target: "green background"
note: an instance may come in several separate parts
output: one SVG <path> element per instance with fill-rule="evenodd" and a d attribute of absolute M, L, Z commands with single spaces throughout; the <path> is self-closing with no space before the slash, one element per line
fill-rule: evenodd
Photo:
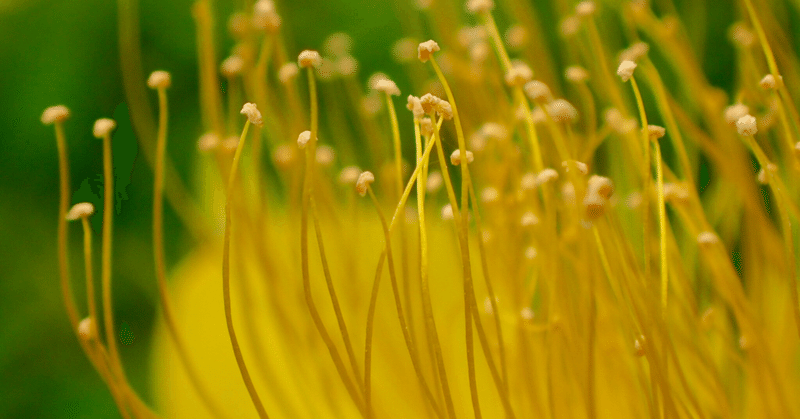
<path fill-rule="evenodd" d="M 130 343 L 122 346 L 122 353 L 133 385 L 149 400 L 147 376 L 150 331 L 157 314 L 150 231 L 152 174 L 139 153 L 124 108 L 117 44 L 116 5 L 108 0 L 0 0 L 0 77 L 0 266 L 0 418 L 39 418 L 118 417 L 108 392 L 85 358 L 69 327 L 58 288 L 56 229 L 58 170 L 55 142 L 51 127 L 43 127 L 39 120 L 42 110 L 54 104 L 68 105 L 73 115 L 66 125 L 72 177 L 73 202 L 88 201 L 100 206 L 102 195 L 101 143 L 90 135 L 93 122 L 100 117 L 114 117 L 121 124 L 114 138 L 116 190 L 114 269 L 115 316 L 119 330 Z M 144 0 L 141 5 L 141 40 L 145 71 L 168 69 L 173 75 L 169 153 L 184 178 L 189 180 L 197 137 L 201 134 L 198 121 L 196 51 L 189 0 L 169 1 Z M 360 60 L 362 80 L 378 69 L 394 75 L 400 72 L 389 56 L 392 43 L 403 36 L 396 16 L 399 5 L 391 0 L 295 0 L 279 3 L 290 51 L 319 47 L 328 34 L 344 30 L 355 38 L 354 56 Z M 725 0 L 709 0 L 701 15 L 688 0 L 683 15 L 706 43 L 704 66 L 713 83 L 731 90 L 733 52 L 724 34 L 735 13 Z M 193 246 L 169 211 L 166 218 L 168 263 L 172 265 Z M 225 33 L 225 19 L 239 2 L 216 2 L 218 56 L 232 47 Z M 73 283 L 81 283 L 80 231 L 75 224 L 71 229 Z M 548 1 L 534 1 L 546 17 L 554 14 Z M 99 245 L 100 214 L 93 217 L 95 243 Z M 557 19 L 549 19 L 546 28 L 553 35 Z M 85 303 L 77 292 L 79 308 Z"/>

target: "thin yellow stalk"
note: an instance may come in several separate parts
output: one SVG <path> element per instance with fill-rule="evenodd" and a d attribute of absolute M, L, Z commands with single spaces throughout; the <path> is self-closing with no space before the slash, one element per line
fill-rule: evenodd
<path fill-rule="evenodd" d="M 365 354 L 365 377 L 366 397 L 371 398 L 371 368 L 372 334 L 374 323 L 374 316 L 378 290 L 383 262 L 387 254 L 385 249 L 379 259 L 376 275 L 372 290 L 367 320 Z M 432 405 L 437 417 L 444 418 L 443 414 L 427 384 L 422 373 L 415 347 L 406 340 L 408 350 L 412 359 L 412 365 L 425 395 Z M 422 164 L 417 164 L 396 208 L 388 228 L 391 236 L 398 219 L 398 215 L 403 209 L 411 190 L 419 176 L 424 173 Z M 423 312 L 426 322 L 426 331 L 429 335 L 428 337 L 438 348 L 438 336 L 435 331 L 427 283 L 427 276 L 421 285 L 422 291 L 428 298 L 423 298 Z M 435 142 L 431 141 L 419 160 L 426 162 Z M 441 350 L 438 350 L 435 360 L 440 370 L 444 372 L 444 366 L 441 355 Z M 405 339 L 407 337 L 405 329 L 402 325 L 403 318 L 399 315 Z M 448 410 L 449 417 L 454 418 L 453 410 Z M 442 120 L 438 120 L 437 127 L 441 126 Z M 419 135 L 419 130 L 416 126 L 415 132 Z M 424 215 L 422 221 L 424 226 Z"/>
<path fill-rule="evenodd" d="M 785 193 L 786 191 L 779 179 L 773 172 L 768 169 L 770 163 L 766 155 L 752 136 L 743 136 L 756 157 L 763 170 L 768 171 L 770 189 L 772 190 L 780 216 L 781 228 L 784 238 L 783 242 L 786 262 L 788 264 L 790 273 L 789 278 L 790 293 L 792 300 L 793 312 L 799 336 L 800 334 L 800 296 L 798 296 L 797 281 L 797 262 L 794 249 L 793 234 L 789 212 L 788 198 Z"/>
<path fill-rule="evenodd" d="M 99 336 L 96 322 L 97 314 L 94 287 L 94 279 L 92 263 L 92 233 L 88 218 L 86 217 L 81 217 L 84 241 L 84 259 L 86 284 L 87 302 L 89 314 L 89 318 L 92 319 L 91 325 L 92 329 L 91 335 L 95 337 Z"/>
<path fill-rule="evenodd" d="M 317 309 L 311 292 L 308 241 L 308 221 L 310 202 L 312 198 L 313 171 L 318 129 L 318 103 L 316 83 L 313 67 L 307 67 L 310 99 L 310 118 L 311 122 L 310 139 L 305 148 L 305 166 L 302 190 L 301 225 L 301 262 L 304 294 L 305 300 L 315 326 L 324 342 L 330 354 L 338 373 L 350 396 L 363 416 L 365 416 L 364 405 L 359 393 L 348 374 L 343 362 L 334 343 L 327 331 Z"/>
<path fill-rule="evenodd" d="M 66 216 L 69 209 L 70 197 L 70 184 L 69 163 L 67 155 L 66 140 L 62 122 L 58 121 L 55 124 L 55 134 L 59 158 L 59 171 L 60 191 L 58 217 L 58 229 L 57 233 L 58 247 L 59 272 L 62 297 L 72 329 L 77 335 L 77 328 L 79 321 L 78 313 L 75 304 L 70 282 L 69 265 L 67 252 L 68 236 L 68 226 Z"/>
<path fill-rule="evenodd" d="M 657 180 L 657 193 L 660 237 L 660 272 L 661 294 L 661 303 L 662 317 L 666 318 L 666 313 L 668 297 L 668 284 L 667 245 L 667 221 L 665 209 L 664 184 L 661 151 L 658 140 L 652 142 L 655 152 Z"/>
<path fill-rule="evenodd" d="M 224 308 L 228 332 L 235 358 L 243 380 L 249 395 L 260 418 L 267 419 L 268 415 L 255 388 L 245 363 L 234 328 L 231 310 L 230 285 L 230 251 L 231 229 L 231 199 L 234 193 L 236 175 L 242 151 L 250 124 L 249 118 L 245 125 L 235 152 L 229 175 L 225 211 L 226 218 L 223 241 L 223 252 L 222 271 Z"/>
<path fill-rule="evenodd" d="M 363 392 L 363 387 L 364 383 L 360 380 L 360 370 L 355 355 L 338 298 L 336 293 L 324 247 L 321 228 L 318 217 L 316 213 L 316 207 L 312 199 L 310 202 L 310 214 L 314 225 L 318 247 L 324 275 L 334 311 L 340 331 L 356 382 Z"/>
<path fill-rule="evenodd" d="M 116 369 L 119 375 L 124 377 L 123 369 L 120 361 L 114 329 L 112 292 L 111 287 L 113 218 L 114 206 L 114 184 L 111 142 L 110 135 L 104 135 L 103 141 L 104 194 L 101 260 L 102 260 L 101 271 L 102 298 L 104 323 L 107 344 L 112 362 L 112 369 Z"/>
<path fill-rule="evenodd" d="M 136 133 L 136 138 L 150 167 L 154 168 L 154 156 L 152 139 L 156 130 L 152 115 L 152 111 L 142 82 L 145 78 L 143 74 L 142 66 L 139 30 L 138 2 L 130 0 L 117 0 L 121 72 L 126 101 L 130 111 L 130 118 Z M 167 200 L 182 222 L 196 238 L 200 239 L 209 236 L 207 227 L 201 219 L 199 212 L 192 202 L 186 187 L 180 177 L 176 174 L 171 165 L 167 165 L 165 176 L 166 180 L 165 193 Z"/>
<path fill-rule="evenodd" d="M 472 278 L 468 239 L 468 222 L 466 216 L 462 218 L 454 217 L 457 221 L 459 242 L 461 250 L 462 268 L 464 287 L 465 330 L 468 374 L 473 409 L 476 419 L 481 419 L 477 381 L 475 369 L 472 318 L 471 314 L 473 297 Z M 445 90 L 453 112 L 460 154 L 464 160 L 460 166 L 462 178 L 461 189 L 461 203 L 460 208 L 467 212 L 469 199 L 467 185 L 469 174 L 466 162 L 466 143 L 452 90 L 433 56 L 429 60 Z M 458 213 L 458 206 L 454 196 L 450 196 L 454 214 Z M 447 165 L 443 161 L 442 166 L 445 179 L 449 177 L 445 169 Z M 441 141 L 438 141 L 439 154 L 442 158 Z"/>
<path fill-rule="evenodd" d="M 492 284 L 487 260 L 485 246 L 483 240 L 477 240 L 481 265 L 488 296 L 492 310 L 492 316 L 495 321 L 495 326 L 497 331 L 498 347 L 502 376 L 502 382 L 505 394 L 508 394 L 508 375 L 505 348 L 499 312 L 497 305 L 497 299 Z M 470 199 L 471 199 L 476 228 L 479 233 L 483 231 L 481 219 L 477 206 L 477 199 L 473 184 L 471 181 L 469 187 Z M 483 349 L 488 351 L 488 346 Z"/>
<path fill-rule="evenodd" d="M 471 368 L 473 383 L 470 388 L 473 393 L 473 406 L 476 411 L 476 419 L 480 417 L 477 395 L 477 381 L 474 375 L 474 359 L 470 357 L 470 350 L 474 351 L 472 343 L 472 336 L 469 309 L 477 313 L 477 305 L 474 292 L 468 241 L 468 218 L 465 214 L 460 220 L 461 230 L 460 240 L 465 293 L 465 301 L 467 334 L 468 370 Z M 468 211 L 469 205 L 469 187 L 471 183 L 468 165 L 466 161 L 466 143 L 456 101 L 451 88 L 434 57 L 430 56 L 430 61 L 438 77 L 444 88 L 453 111 L 459 149 L 464 160 L 460 166 L 462 178 L 461 189 L 461 207 L 464 211 Z M 515 417 L 507 392 L 503 391 L 503 386 L 499 381 L 499 376 L 496 376 L 496 368 L 488 350 L 484 349 L 484 354 L 491 371 L 495 372 L 495 384 L 500 395 L 506 415 L 510 418 Z M 478 334 L 481 342 L 488 342 L 481 321 L 476 314 L 475 319 Z M 441 138 L 439 138 L 439 145 L 441 148 Z M 449 176 L 444 172 L 444 178 Z M 455 214 L 455 202 L 453 205 Z M 437 126 L 437 136 L 439 137 Z M 441 166 L 446 167 L 446 163 Z"/>
<path fill-rule="evenodd" d="M 215 417 L 222 417 L 221 411 L 202 382 L 196 369 L 189 358 L 183 339 L 180 337 L 172 311 L 168 289 L 164 251 L 163 211 L 164 181 L 168 124 L 168 100 L 165 88 L 158 88 L 159 104 L 159 125 L 156 146 L 156 157 L 154 173 L 153 208 L 153 251 L 155 271 L 159 293 L 159 300 L 170 337 L 175 345 L 181 363 L 187 373 L 190 382 L 205 406 Z"/>
<path fill-rule="evenodd" d="M 97 324 L 97 316 L 96 301 L 94 289 L 94 279 L 92 257 L 92 232 L 88 217 L 81 217 L 81 221 L 83 229 L 84 253 L 84 259 L 87 301 L 91 328 L 90 334 L 92 338 L 92 342 L 88 344 L 81 341 L 88 358 L 100 375 L 103 380 L 107 385 L 117 407 L 123 417 L 130 418 L 123 400 L 120 395 L 118 386 L 111 375 L 108 367 L 95 351 L 99 351 L 98 346 L 103 344 L 98 338 L 99 334 Z"/>
<path fill-rule="evenodd" d="M 634 76 L 631 76 L 630 81 L 634 92 L 642 126 L 641 131 L 644 151 L 642 181 L 643 185 L 641 194 L 642 198 L 643 234 L 644 268 L 645 278 L 648 282 L 650 278 L 650 236 L 649 221 L 650 215 L 649 194 L 650 180 L 651 182 L 649 135 L 647 117 L 641 93 L 637 84 Z"/>
<path fill-rule="evenodd" d="M 417 353 L 404 316 L 400 296 L 400 292 L 396 277 L 391 247 L 391 233 L 385 217 L 371 187 L 368 187 L 367 191 L 379 217 L 383 230 L 384 235 L 386 260 L 387 261 L 390 279 L 392 286 L 397 313 L 406 344 L 411 355 L 413 366 L 427 398 L 428 398 L 437 417 L 441 417 L 441 412 L 423 377 Z M 379 262 L 379 268 L 382 264 L 382 258 Z"/>
<path fill-rule="evenodd" d="M 396 182 L 396 192 L 398 197 L 402 196 L 403 186 L 402 152 L 398 118 L 392 98 L 389 92 L 384 92 L 386 102 L 391 124 L 394 153 L 394 158 Z M 403 290 L 407 308 L 409 329 L 412 336 L 416 335 L 415 334 L 410 292 L 410 282 L 408 276 L 408 268 L 407 235 L 405 225 L 405 217 L 399 219 L 401 223 L 400 230 L 400 239 L 401 249 L 400 253 L 401 261 L 400 267 L 401 271 L 401 277 L 403 281 Z"/>

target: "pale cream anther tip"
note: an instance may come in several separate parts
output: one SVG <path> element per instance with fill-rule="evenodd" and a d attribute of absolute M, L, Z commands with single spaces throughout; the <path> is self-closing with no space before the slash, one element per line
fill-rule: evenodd
<path fill-rule="evenodd" d="M 741 103 L 737 103 L 726 107 L 724 113 L 724 117 L 727 123 L 731 125 L 735 125 L 738 120 L 742 117 L 749 114 L 749 107 Z"/>
<path fill-rule="evenodd" d="M 697 239 L 698 244 L 702 247 L 709 247 L 716 244 L 720 241 L 719 237 L 713 232 L 709 231 L 705 231 L 698 234 Z"/>
<path fill-rule="evenodd" d="M 584 17 L 591 16 L 596 10 L 596 5 L 594 1 L 586 0 L 582 1 L 575 6 L 575 12 L 577 16 Z"/>
<path fill-rule="evenodd" d="M 505 81 L 508 86 L 521 86 L 531 81 L 533 77 L 533 72 L 531 68 L 526 64 L 521 62 L 515 62 L 505 75 Z"/>
<path fill-rule="evenodd" d="M 222 75 L 228 78 L 232 78 L 240 74 L 244 67 L 244 61 L 239 55 L 233 55 L 228 57 L 222 62 L 220 67 L 220 71 Z"/>
<path fill-rule="evenodd" d="M 363 171 L 358 177 L 356 184 L 356 189 L 360 196 L 366 196 L 370 185 L 374 182 L 375 178 L 373 173 L 369 171 Z"/>
<path fill-rule="evenodd" d="M 73 221 L 90 216 L 94 213 L 95 209 L 93 204 L 87 202 L 77 203 L 78 204 L 73 205 L 67 213 L 65 218 L 69 221 Z"/>
<path fill-rule="evenodd" d="M 43 112 L 41 118 L 41 122 L 45 125 L 49 125 L 53 124 L 57 122 L 62 122 L 70 117 L 70 111 L 66 106 L 62 105 L 57 105 L 46 108 Z"/>
<path fill-rule="evenodd" d="M 587 70 L 580 66 L 575 65 L 573 66 L 569 66 L 565 71 L 565 78 L 569 81 L 573 83 L 582 83 L 589 79 L 589 74 Z"/>
<path fill-rule="evenodd" d="M 550 89 L 543 81 L 533 80 L 525 84 L 524 89 L 528 97 L 533 100 L 537 102 L 549 102 L 552 98 L 552 94 Z"/>
<path fill-rule="evenodd" d="M 552 181 L 558 180 L 559 176 L 558 172 L 554 169 L 550 168 L 546 168 L 539 172 L 536 176 L 536 181 L 537 185 L 542 185 Z"/>
<path fill-rule="evenodd" d="M 290 80 L 297 76 L 299 69 L 297 64 L 293 62 L 289 62 L 280 67 L 278 74 L 278 78 L 281 83 L 284 84 L 288 83 Z"/>
<path fill-rule="evenodd" d="M 454 216 L 453 208 L 452 208 L 451 204 L 447 204 L 442 207 L 441 212 L 441 218 L 446 221 L 453 220 Z"/>
<path fill-rule="evenodd" d="M 171 85 L 171 75 L 169 72 L 161 70 L 156 70 L 150 74 L 147 81 L 147 85 L 152 89 L 168 89 Z"/>
<path fill-rule="evenodd" d="M 636 69 L 637 65 L 634 61 L 626 60 L 619 64 L 617 71 L 617 75 L 621 78 L 623 82 L 629 81 L 633 75 L 635 69 Z"/>
<path fill-rule="evenodd" d="M 201 136 L 198 140 L 197 145 L 198 151 L 203 152 L 209 152 L 219 147 L 220 143 L 219 137 L 214 133 L 209 132 Z"/>
<path fill-rule="evenodd" d="M 374 85 L 375 90 L 380 91 L 392 96 L 399 96 L 401 93 L 398 87 L 395 82 L 387 78 L 383 78 L 376 81 Z"/>
<path fill-rule="evenodd" d="M 339 178 L 339 182 L 344 185 L 349 185 L 357 183 L 358 178 L 362 171 L 359 167 L 355 166 L 347 166 L 340 171 Z"/>
<path fill-rule="evenodd" d="M 455 166 L 460 165 L 462 161 L 461 150 L 457 149 L 452 152 L 450 157 L 451 163 Z M 474 154 L 470 151 L 465 151 L 467 165 L 474 161 Z"/>
<path fill-rule="evenodd" d="M 774 90 L 777 86 L 777 79 L 772 74 L 768 74 L 762 78 L 759 83 L 760 87 L 765 90 Z M 782 81 L 782 77 L 778 77 L 781 79 Z"/>
<path fill-rule="evenodd" d="M 577 109 L 568 101 L 564 99 L 556 99 L 546 105 L 546 108 L 551 117 L 555 122 L 566 123 L 575 122 L 578 118 L 579 115 Z"/>
<path fill-rule="evenodd" d="M 96 121 L 93 127 L 93 134 L 97 139 L 102 138 L 108 135 L 115 129 L 117 125 L 115 121 L 111 119 L 107 118 L 101 118 Z"/>
<path fill-rule="evenodd" d="M 466 3 L 466 9 L 469 13 L 474 14 L 484 13 L 489 12 L 494 8 L 494 0 L 468 0 Z"/>
<path fill-rule="evenodd" d="M 258 126 L 263 125 L 263 121 L 262 116 L 255 103 L 248 102 L 244 104 L 240 112 L 242 114 L 246 116 L 251 124 Z"/>
<path fill-rule="evenodd" d="M 311 140 L 312 136 L 311 131 L 304 131 L 299 134 L 297 142 L 299 148 L 304 149 Z"/>
<path fill-rule="evenodd" d="M 86 317 L 79 322 L 77 330 L 79 338 L 85 341 L 89 341 L 95 338 L 94 333 L 94 326 L 93 321 L 91 317 Z"/>
<path fill-rule="evenodd" d="M 656 140 L 661 138 L 665 136 L 666 132 L 665 128 L 660 126 L 654 125 L 648 125 L 648 129 L 647 127 L 649 138 L 652 140 Z"/>
<path fill-rule="evenodd" d="M 318 67 L 322 64 L 322 59 L 318 51 L 312 50 L 304 50 L 299 54 L 298 59 L 298 63 L 301 68 L 307 68 Z"/>
<path fill-rule="evenodd" d="M 736 121 L 736 127 L 739 134 L 743 136 L 751 136 L 755 135 L 758 131 L 756 118 L 753 116 L 748 114 L 743 116 Z"/>
<path fill-rule="evenodd" d="M 419 44 L 418 49 L 418 56 L 419 60 L 423 62 L 427 62 L 431 57 L 434 52 L 440 51 L 439 45 L 433 40 L 429 40 Z"/>

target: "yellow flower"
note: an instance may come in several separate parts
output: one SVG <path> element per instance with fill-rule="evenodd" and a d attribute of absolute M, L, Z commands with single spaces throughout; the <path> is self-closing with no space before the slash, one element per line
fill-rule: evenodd
<path fill-rule="evenodd" d="M 789 59 L 784 81 L 775 57 L 795 57 L 791 47 L 767 43 L 784 31 L 774 20 L 760 19 L 750 0 L 743 1 L 754 32 L 738 23 L 733 35 L 746 72 L 732 105 L 706 77 L 675 16 L 659 17 L 641 1 L 612 7 L 584 0 L 562 21 L 564 56 L 550 50 L 535 27 L 527 28 L 512 61 L 493 16 L 534 23 L 536 11 L 523 2 L 496 7 L 492 1 L 465 2 L 478 28 L 456 28 L 456 18 L 426 2 L 418 2 L 442 40 L 418 43 L 416 63 L 407 38 L 394 51 L 414 76 L 407 114 L 394 108 L 401 89 L 383 73 L 372 76 L 368 93 L 356 81 L 349 36 L 335 33 L 323 54 L 309 49 L 289 58 L 276 5 L 265 0 L 230 21 L 237 48 L 220 66 L 214 53 L 208 0 L 198 0 L 193 10 L 198 25 L 201 112 L 207 133 L 197 142 L 205 174 L 201 186 L 207 217 L 182 193 L 186 188 L 171 175 L 168 154 L 168 88 L 182 82 L 159 70 L 147 79 L 159 102 L 158 132 L 142 140 L 154 154 L 153 252 L 162 313 L 153 350 L 152 382 L 158 406 L 147 407 L 129 385 L 116 345 L 111 294 L 112 211 L 103 211 L 101 308 L 91 303 L 84 317 L 71 299 L 66 220 L 81 220 L 85 233 L 86 291 L 93 303 L 92 243 L 87 220 L 95 208 L 79 203 L 70 210 L 64 127 L 70 112 L 63 105 L 46 109 L 41 121 L 54 125 L 60 156 L 59 254 L 65 305 L 80 345 L 105 382 L 124 417 L 322 418 L 739 417 L 796 417 L 800 412 L 793 396 L 800 388 L 796 365 L 800 319 L 797 288 L 798 156 L 797 110 L 792 98 L 800 81 Z M 163 205 L 171 205 L 197 240 L 196 249 L 172 270 L 170 287 L 164 258 Z M 602 34 L 595 20 L 612 13 L 623 17 L 629 36 L 650 38 L 651 46 L 632 38 L 625 46 Z M 103 140 L 107 209 L 112 205 L 111 140 L 114 122 L 103 118 L 94 132 Z M 760 89 L 754 63 L 770 68 L 770 89 Z M 497 63 L 473 51 L 494 47 Z M 228 85 L 223 98 L 218 88 L 220 67 Z M 131 102 L 135 122 L 147 117 Z M 750 170 L 753 157 L 761 169 L 758 176 Z M 678 87 L 661 80 L 667 71 Z M 660 53 L 659 67 L 647 54 Z"/>

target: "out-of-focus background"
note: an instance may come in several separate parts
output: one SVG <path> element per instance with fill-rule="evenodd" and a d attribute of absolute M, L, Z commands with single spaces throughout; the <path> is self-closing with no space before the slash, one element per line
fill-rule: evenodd
<path fill-rule="evenodd" d="M 56 250 L 58 164 L 52 128 L 43 126 L 38 119 L 45 107 L 64 103 L 73 113 L 66 126 L 72 177 L 73 202 L 90 201 L 101 210 L 102 194 L 101 142 L 91 135 L 92 124 L 99 117 L 113 117 L 120 124 L 114 138 L 116 197 L 114 265 L 115 317 L 122 344 L 122 354 L 132 384 L 151 400 L 148 372 L 151 329 L 157 315 L 157 293 L 153 270 L 150 228 L 152 183 L 151 171 L 139 153 L 125 108 L 117 42 L 117 5 L 107 0 L 0 0 L 0 119 L 0 350 L 0 418 L 93 418 L 118 417 L 109 393 L 82 353 L 69 326 L 59 294 Z M 190 0 L 143 0 L 140 5 L 141 42 L 145 73 L 161 68 L 173 73 L 169 153 L 182 177 L 189 179 L 199 135 L 195 33 Z M 325 36 L 341 30 L 355 38 L 353 54 L 359 60 L 362 81 L 377 70 L 398 74 L 400 69 L 391 58 L 391 45 L 404 35 L 397 15 L 412 8 L 415 0 L 296 0 L 277 1 L 289 42 L 297 50 L 321 47 Z M 731 7 L 717 7 L 722 1 L 708 0 L 705 7 L 697 7 L 698 0 L 676 1 L 694 35 L 703 39 L 707 75 L 716 85 L 729 89 L 734 76 L 727 71 L 733 54 L 724 34 L 734 15 Z M 174 265 L 193 245 L 169 209 L 166 220 L 168 265 Z M 227 18 L 243 1 L 214 1 L 219 58 L 233 46 L 224 26 Z M 73 283 L 82 284 L 80 229 L 73 225 L 70 236 Z M 532 0 L 548 19 L 544 29 L 554 37 L 558 21 L 551 2 Z M 100 213 L 93 217 L 96 249 L 99 256 Z M 79 307 L 86 307 L 81 292 L 75 293 Z M 99 273 L 99 257 L 94 269 Z"/>

